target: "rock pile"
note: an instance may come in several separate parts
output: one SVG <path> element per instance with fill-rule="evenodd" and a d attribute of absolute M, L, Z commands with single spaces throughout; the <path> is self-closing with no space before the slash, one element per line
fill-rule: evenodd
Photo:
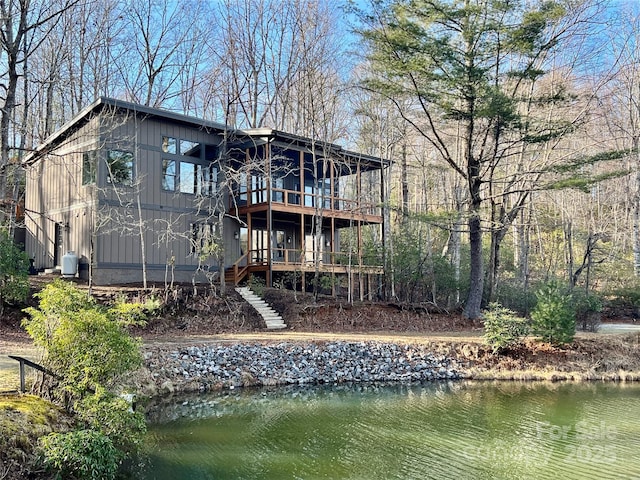
<path fill-rule="evenodd" d="M 160 393 L 179 391 L 199 391 L 246 386 L 358 383 L 363 382 L 405 382 L 409 383 L 460 378 L 453 361 L 446 357 L 434 355 L 423 346 L 373 342 L 337 342 L 300 344 L 286 342 L 275 344 L 246 344 L 195 346 L 172 351 L 148 351 L 146 355 L 147 367 Z"/>

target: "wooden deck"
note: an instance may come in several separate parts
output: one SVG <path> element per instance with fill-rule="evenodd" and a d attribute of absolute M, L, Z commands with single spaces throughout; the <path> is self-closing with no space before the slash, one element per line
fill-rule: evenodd
<path fill-rule="evenodd" d="M 381 207 L 373 203 L 332 196 L 325 196 L 297 191 L 273 188 L 271 191 L 272 199 L 268 202 L 268 193 L 267 189 L 256 192 L 241 193 L 237 191 L 231 197 L 231 202 L 228 207 L 228 212 L 233 215 L 245 215 L 249 213 L 256 213 L 265 211 L 269 209 L 274 212 L 286 213 L 311 216 L 316 215 L 320 210 L 323 218 L 348 221 L 359 221 L 378 224 L 383 222 Z"/>
<path fill-rule="evenodd" d="M 263 261 L 256 259 L 256 252 L 250 252 L 242 256 L 230 267 L 225 270 L 225 281 L 237 285 L 251 273 L 264 272 L 288 272 L 311 273 L 317 271 L 321 273 L 340 274 L 383 274 L 383 267 L 379 265 L 357 264 L 358 258 L 352 258 L 350 264 L 348 255 L 341 253 L 322 253 L 323 260 L 317 261 L 306 261 L 299 250 L 283 249 L 283 258 L 279 260 Z M 248 260 L 251 256 L 255 260 Z"/>

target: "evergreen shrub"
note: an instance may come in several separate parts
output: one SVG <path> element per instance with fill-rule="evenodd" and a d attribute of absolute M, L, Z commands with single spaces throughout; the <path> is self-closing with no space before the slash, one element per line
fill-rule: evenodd
<path fill-rule="evenodd" d="M 521 338 L 527 335 L 529 331 L 529 326 L 527 320 L 518 316 L 515 312 L 504 307 L 498 303 L 492 303 L 487 310 L 483 311 L 484 323 L 484 339 L 486 343 L 492 347 L 494 353 L 506 350 L 518 344 L 521 340 Z"/>
<path fill-rule="evenodd" d="M 546 284 L 536 292 L 537 303 L 531 314 L 532 324 L 532 333 L 541 337 L 542 340 L 553 344 L 562 344 L 571 343 L 575 337 L 576 317 L 575 308 L 571 294 L 557 282 L 552 281 Z"/>

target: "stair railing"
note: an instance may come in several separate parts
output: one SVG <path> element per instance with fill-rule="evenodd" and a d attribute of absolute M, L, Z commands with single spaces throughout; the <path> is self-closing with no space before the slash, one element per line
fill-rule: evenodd
<path fill-rule="evenodd" d="M 240 257 L 228 270 L 232 271 L 233 277 L 233 283 L 236 285 L 245 277 L 248 271 L 249 266 L 247 261 L 249 252 L 247 252 Z"/>

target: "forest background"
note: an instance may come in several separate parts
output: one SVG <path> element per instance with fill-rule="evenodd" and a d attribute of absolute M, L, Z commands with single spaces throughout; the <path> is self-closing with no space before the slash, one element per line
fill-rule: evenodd
<path fill-rule="evenodd" d="M 640 270 L 640 4 L 634 1 L 563 1 L 551 2 L 498 0 L 357 2 L 274 0 L 131 0 L 0 0 L 0 195 L 3 219 L 13 228 L 15 207 L 23 197 L 21 161 L 29 152 L 96 98 L 107 96 L 221 122 L 235 128 L 272 127 L 395 161 L 385 176 L 389 216 L 383 242 L 379 230 L 370 230 L 366 248 L 384 254 L 386 279 L 382 296 L 402 302 L 433 304 L 445 309 L 465 305 L 466 316 L 476 318 L 483 306 L 494 300 L 526 313 L 533 305 L 536 286 L 554 279 L 586 295 L 634 295 Z"/>

